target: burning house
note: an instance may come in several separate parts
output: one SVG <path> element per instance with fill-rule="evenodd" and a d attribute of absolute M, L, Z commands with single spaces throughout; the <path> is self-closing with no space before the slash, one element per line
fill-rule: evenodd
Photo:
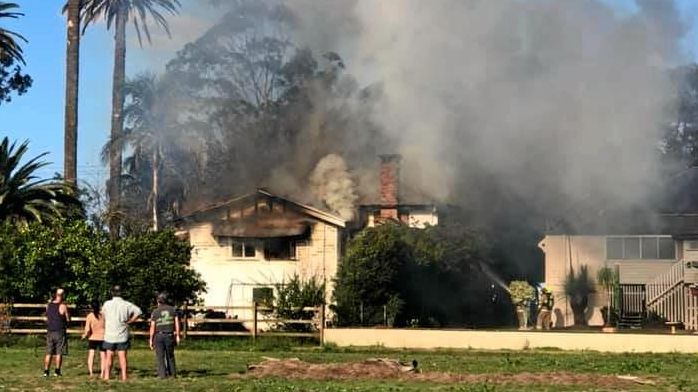
<path fill-rule="evenodd" d="M 331 213 L 281 197 L 261 189 L 252 193 L 196 211 L 178 219 L 179 232 L 187 237 L 193 248 L 191 266 L 201 274 L 209 287 L 204 299 L 206 305 L 248 306 L 253 300 L 260 301 L 271 293 L 276 285 L 282 283 L 295 274 L 303 278 L 315 277 L 326 283 L 327 297 L 331 296 L 332 278 L 336 272 L 340 254 L 342 233 L 345 227 L 345 221 Z"/>
<path fill-rule="evenodd" d="M 204 299 L 206 305 L 248 306 L 253 300 L 258 301 L 272 293 L 275 287 L 296 274 L 304 279 L 315 277 L 326 283 L 326 298 L 331 298 L 333 279 L 336 273 L 342 250 L 343 240 L 348 237 L 347 226 L 355 230 L 376 225 L 390 220 L 418 228 L 439 224 L 435 205 L 426 203 L 403 203 L 400 188 L 400 157 L 396 155 L 381 156 L 378 187 L 379 201 L 359 205 L 355 221 L 350 222 L 334 213 L 280 196 L 261 189 L 246 195 L 190 212 L 177 220 L 178 232 L 188 239 L 193 248 L 191 266 L 200 273 L 209 287 Z"/>

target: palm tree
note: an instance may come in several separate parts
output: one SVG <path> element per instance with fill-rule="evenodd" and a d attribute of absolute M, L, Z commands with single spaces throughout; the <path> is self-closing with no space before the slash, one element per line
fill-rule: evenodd
<path fill-rule="evenodd" d="M 165 121 L 164 112 L 163 91 L 155 75 L 146 73 L 126 82 L 124 90 L 129 101 L 124 110 L 124 121 L 127 126 L 124 135 L 124 141 L 133 149 L 133 155 L 130 160 L 132 166 L 137 166 L 140 162 L 149 160 L 151 171 L 151 183 L 148 204 L 151 209 L 152 227 L 155 232 L 159 229 L 159 214 L 158 210 L 159 190 L 159 178 L 162 155 L 160 137 Z M 131 171 L 136 171 L 137 167 L 133 167 Z"/>
<path fill-rule="evenodd" d="M 66 61 L 66 86 L 65 109 L 64 146 L 64 176 L 66 180 L 71 183 L 75 183 L 77 178 L 77 148 L 78 126 L 78 95 L 79 73 L 80 17 L 80 12 L 81 0 L 69 0 L 63 10 L 67 12 L 67 38 Z"/>
<path fill-rule="evenodd" d="M 22 223 L 33 221 L 41 222 L 50 219 L 63 217 L 72 208 L 80 205 L 74 194 L 73 187 L 61 181 L 42 179 L 37 179 L 36 171 L 49 163 L 40 160 L 47 154 L 42 154 L 31 159 L 21 166 L 20 162 L 28 149 L 28 141 L 18 146 L 14 143 L 10 144 L 9 138 L 5 137 L 0 143 L 0 222 L 7 221 Z"/>
<path fill-rule="evenodd" d="M 27 42 L 25 38 L 19 34 L 0 27 L 0 56 L 9 56 L 24 65 L 23 52 L 16 40 Z M 12 10 L 19 7 L 17 4 L 0 1 L 0 19 L 5 18 L 17 18 L 24 15 L 23 14 Z"/>
<path fill-rule="evenodd" d="M 149 17 L 169 35 L 169 28 L 164 13 L 175 15 L 181 5 L 179 0 L 85 0 L 82 11 L 82 15 L 84 23 L 83 31 L 91 24 L 103 17 L 106 21 L 108 30 L 114 25 L 115 32 L 115 42 L 112 101 L 112 111 L 111 140 L 118 140 L 123 132 L 123 120 L 126 44 L 126 25 L 129 20 L 133 21 L 139 41 L 142 46 L 142 30 L 150 43 L 150 34 L 147 21 Z M 120 179 L 122 163 L 122 151 L 118 148 L 116 143 L 112 143 L 109 155 L 109 162 L 110 172 L 108 188 L 109 188 L 110 208 L 114 210 L 119 208 L 120 189 Z"/>

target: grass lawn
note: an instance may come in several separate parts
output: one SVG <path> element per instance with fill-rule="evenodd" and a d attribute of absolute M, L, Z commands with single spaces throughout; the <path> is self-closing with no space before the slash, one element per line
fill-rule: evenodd
<path fill-rule="evenodd" d="M 308 345 L 293 345 L 287 340 L 260 340 L 254 346 L 245 340 L 186 341 L 177 353 L 179 379 L 162 381 L 154 379 L 154 361 L 152 353 L 139 340 L 129 354 L 132 379 L 126 383 L 115 381 L 109 383 L 88 379 L 84 362 L 84 342 L 71 341 L 71 354 L 65 361 L 62 378 L 41 378 L 41 361 L 43 354 L 43 345 L 39 339 L 23 339 L 12 343 L 5 342 L 0 349 L 0 391 L 104 390 L 123 391 L 384 391 L 560 391 L 600 391 L 604 390 L 663 391 L 698 390 L 698 356 L 678 354 L 604 354 L 588 352 L 564 352 L 552 350 L 538 350 L 511 352 L 473 351 L 403 351 L 399 350 L 319 348 Z M 435 372 L 443 373 L 488 375 L 486 381 L 468 382 L 437 382 L 412 379 L 388 379 L 312 380 L 274 378 L 253 378 L 245 375 L 247 364 L 260 362 L 265 357 L 285 358 L 296 357 L 311 363 L 334 363 L 358 361 L 373 357 L 399 358 L 403 360 L 417 359 L 423 375 Z M 524 373 L 553 373 L 580 374 L 579 380 L 565 385 L 555 385 L 554 381 L 519 381 L 515 377 Z M 632 375 L 655 381 L 657 385 L 642 385 L 629 383 L 619 386 L 604 385 L 600 380 L 606 376 Z"/>

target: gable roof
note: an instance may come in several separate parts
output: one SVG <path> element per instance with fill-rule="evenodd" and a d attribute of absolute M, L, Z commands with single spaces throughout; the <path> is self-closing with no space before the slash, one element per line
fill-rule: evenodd
<path fill-rule="evenodd" d="M 249 199 L 256 198 L 261 196 L 275 200 L 279 200 L 294 207 L 304 214 L 329 224 L 342 228 L 346 227 L 346 221 L 340 217 L 333 214 L 308 205 L 297 202 L 274 194 L 264 189 L 257 189 L 256 191 L 224 201 L 207 206 L 191 212 L 178 218 L 177 221 L 185 221 L 194 219 L 203 214 L 214 212 Z"/>

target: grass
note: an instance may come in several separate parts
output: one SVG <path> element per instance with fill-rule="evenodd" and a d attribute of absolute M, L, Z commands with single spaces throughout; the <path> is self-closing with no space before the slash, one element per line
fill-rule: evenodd
<path fill-rule="evenodd" d="M 554 372 L 563 371 L 596 375 L 633 375 L 658 379 L 660 384 L 653 386 L 629 386 L 630 390 L 647 391 L 663 391 L 698 390 L 698 356 L 682 354 L 605 354 L 590 352 L 567 352 L 548 350 L 504 351 L 439 350 L 423 351 L 390 350 L 378 348 L 348 349 L 329 347 L 322 348 L 303 342 L 275 339 L 260 339 L 255 345 L 246 339 L 202 340 L 188 340 L 178 349 L 177 356 L 180 377 L 175 380 L 160 381 L 154 378 L 154 357 L 141 340 L 137 341 L 129 354 L 132 379 L 126 383 L 113 381 L 107 384 L 87 378 L 84 362 L 84 342 L 70 341 L 71 355 L 66 359 L 61 379 L 45 379 L 41 378 L 42 339 L 36 338 L 24 338 L 0 339 L 0 391 L 100 390 L 119 391 L 421 391 L 426 390 L 449 391 L 599 391 L 604 389 L 594 384 L 592 376 L 589 383 L 568 386 L 523 384 L 431 384 L 393 380 L 372 380 L 326 381 L 241 378 L 247 364 L 261 361 L 264 356 L 282 358 L 297 357 L 309 362 L 343 362 L 360 360 L 371 357 L 388 357 L 408 360 L 417 359 L 423 372 L 433 372 L 505 374 Z"/>

